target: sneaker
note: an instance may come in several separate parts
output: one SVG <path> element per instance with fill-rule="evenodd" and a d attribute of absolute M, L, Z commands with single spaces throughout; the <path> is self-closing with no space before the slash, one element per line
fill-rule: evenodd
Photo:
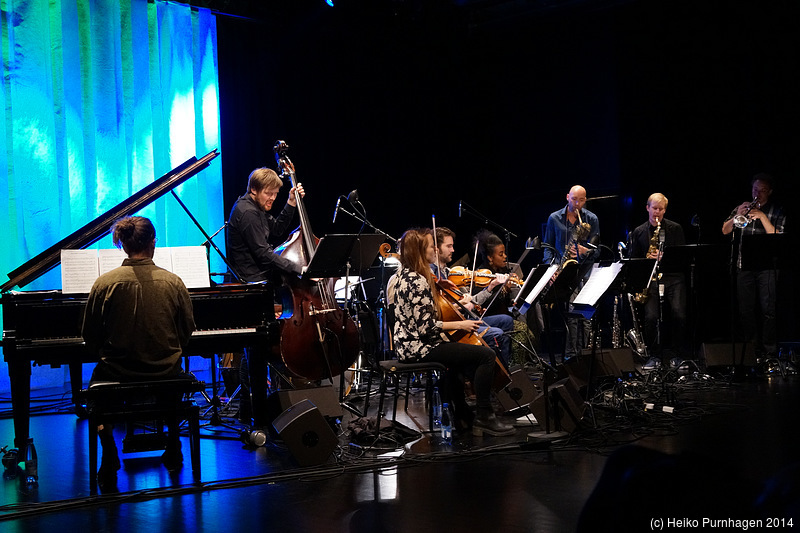
<path fill-rule="evenodd" d="M 642 367 L 642 370 L 648 371 L 656 370 L 661 367 L 661 359 L 654 357 L 650 357 L 645 363 Z"/>

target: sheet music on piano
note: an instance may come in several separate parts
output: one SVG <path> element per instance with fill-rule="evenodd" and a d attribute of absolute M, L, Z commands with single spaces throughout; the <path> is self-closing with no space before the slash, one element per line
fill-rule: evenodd
<path fill-rule="evenodd" d="M 125 253 L 117 249 L 63 249 L 61 253 L 62 275 L 62 293 L 67 294 L 89 293 L 94 282 L 100 275 L 120 266 L 126 257 Z M 178 275 L 183 281 L 187 288 L 210 288 L 210 279 L 207 250 L 204 246 L 157 247 L 153 258 L 156 265 Z"/>

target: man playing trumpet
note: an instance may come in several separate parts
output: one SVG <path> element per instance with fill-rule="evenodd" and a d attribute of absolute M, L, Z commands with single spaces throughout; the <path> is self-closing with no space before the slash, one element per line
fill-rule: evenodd
<path fill-rule="evenodd" d="M 736 276 L 739 312 L 743 332 L 746 340 L 757 340 L 760 332 L 760 342 L 756 344 L 756 355 L 769 358 L 774 356 L 777 350 L 776 319 L 776 287 L 777 269 L 742 270 L 741 248 L 739 248 L 736 262 L 737 272 Z M 722 234 L 729 235 L 736 229 L 740 229 L 743 235 L 783 233 L 786 219 L 783 210 L 771 201 L 774 181 L 773 177 L 764 173 L 759 173 L 751 180 L 753 201 L 743 203 L 735 208 L 722 225 Z M 760 316 L 756 316 L 757 304 Z"/>

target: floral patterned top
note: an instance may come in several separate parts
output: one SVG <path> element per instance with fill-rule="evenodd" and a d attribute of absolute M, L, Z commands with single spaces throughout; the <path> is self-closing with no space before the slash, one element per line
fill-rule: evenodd
<path fill-rule="evenodd" d="M 430 286 L 425 277 L 404 267 L 396 276 L 394 287 L 394 311 L 395 321 L 393 330 L 395 350 L 399 359 L 405 362 L 419 361 L 423 358 L 436 346 L 443 342 L 442 333 L 442 321 L 438 320 L 438 316 Z"/>

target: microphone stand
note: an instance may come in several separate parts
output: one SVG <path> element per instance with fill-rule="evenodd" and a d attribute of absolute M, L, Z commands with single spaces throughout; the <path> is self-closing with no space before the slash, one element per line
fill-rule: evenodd
<path fill-rule="evenodd" d="M 368 221 L 365 215 L 355 212 L 350 211 L 343 207 L 339 207 L 339 211 L 344 213 L 348 215 L 362 223 L 362 225 L 365 225 L 369 227 L 377 233 L 382 235 L 392 242 L 396 244 L 398 240 L 385 232 Z M 359 234 L 363 232 L 363 226 L 362 229 Z"/>
<path fill-rule="evenodd" d="M 483 221 L 485 225 L 494 227 L 503 233 L 505 238 L 506 251 L 508 255 L 511 237 L 516 237 L 518 236 L 503 226 L 491 220 L 487 217 L 465 202 L 461 201 L 460 204 L 462 213 L 465 212 L 471 214 L 476 218 Z"/>

